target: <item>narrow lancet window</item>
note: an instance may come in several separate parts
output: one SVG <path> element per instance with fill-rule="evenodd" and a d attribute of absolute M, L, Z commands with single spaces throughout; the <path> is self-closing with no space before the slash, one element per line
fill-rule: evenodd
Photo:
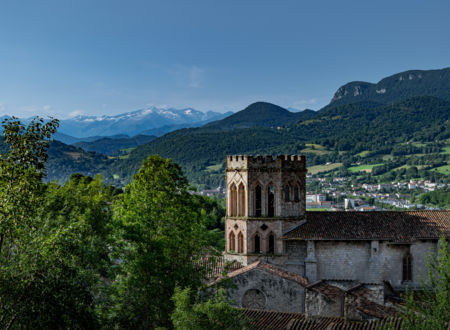
<path fill-rule="evenodd" d="M 238 216 L 245 216 L 246 203 L 245 196 L 245 188 L 242 182 L 239 186 L 238 192 L 239 198 L 239 209 Z"/>
<path fill-rule="evenodd" d="M 299 189 L 298 185 L 295 185 L 294 188 L 294 201 L 297 202 L 299 201 Z"/>
<path fill-rule="evenodd" d="M 290 189 L 289 185 L 285 185 L 284 190 L 284 201 L 287 202 L 290 200 Z"/>
<path fill-rule="evenodd" d="M 237 190 L 235 185 L 233 184 L 230 189 L 230 205 L 231 209 L 230 212 L 230 216 L 237 216 Z"/>
<path fill-rule="evenodd" d="M 235 236 L 233 232 L 230 232 L 229 237 L 229 251 L 236 251 L 235 246 Z"/>
<path fill-rule="evenodd" d="M 261 194 L 262 196 L 261 189 L 261 188 L 258 184 L 255 189 L 255 215 L 256 217 L 260 217 L 262 212 L 261 209 L 262 209 L 262 205 Z"/>
<path fill-rule="evenodd" d="M 244 238 L 242 232 L 239 232 L 238 237 L 238 253 L 243 253 L 244 249 Z"/>
<path fill-rule="evenodd" d="M 402 279 L 404 282 L 407 281 L 412 281 L 412 258 L 410 253 L 408 253 L 404 256 L 403 261 L 403 266 Z"/>
<path fill-rule="evenodd" d="M 259 253 L 261 252 L 260 243 L 260 237 L 257 233 L 254 238 L 254 251 L 255 253 Z"/>
<path fill-rule="evenodd" d="M 269 248 L 268 252 L 271 254 L 274 254 L 275 246 L 274 234 L 273 236 L 272 232 L 269 236 Z"/>
<path fill-rule="evenodd" d="M 274 188 L 272 184 L 270 185 L 269 185 L 267 193 L 268 197 L 268 215 L 269 217 L 273 217 L 275 213 L 275 206 L 274 208 L 275 201 L 275 197 Z"/>

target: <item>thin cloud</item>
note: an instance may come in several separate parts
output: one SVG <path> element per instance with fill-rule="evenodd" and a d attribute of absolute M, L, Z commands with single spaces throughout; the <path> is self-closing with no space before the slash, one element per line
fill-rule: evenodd
<path fill-rule="evenodd" d="M 201 83 L 203 79 L 203 77 L 205 73 L 205 69 L 197 67 L 198 66 L 193 66 L 190 68 L 190 72 L 189 74 L 190 80 L 189 87 L 196 88 L 197 88 L 201 87 Z"/>

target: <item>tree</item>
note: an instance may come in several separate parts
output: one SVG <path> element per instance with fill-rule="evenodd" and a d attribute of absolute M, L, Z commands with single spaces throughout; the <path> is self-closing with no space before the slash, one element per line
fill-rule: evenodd
<path fill-rule="evenodd" d="M 45 171 L 44 163 L 47 158 L 48 139 L 56 129 L 58 123 L 55 119 L 45 124 L 42 119 L 36 119 L 26 128 L 17 119 L 4 123 L 4 136 L 9 145 L 9 155 L 2 155 L 0 163 L 0 195 L 1 201 L 0 226 L 2 242 L 0 254 L 0 328 L 79 329 L 90 329 L 99 327 L 96 305 L 101 296 L 102 279 L 100 275 L 107 272 L 109 262 L 107 250 L 108 236 L 108 224 L 111 217 L 111 195 L 108 188 L 103 186 L 99 177 L 94 180 L 87 178 L 82 180 L 75 178 L 62 187 L 54 183 L 46 185 L 42 182 Z"/>
<path fill-rule="evenodd" d="M 422 290 L 417 293 L 407 293 L 404 313 L 402 315 L 403 322 L 402 326 L 406 329 L 446 329 L 450 321 L 450 255 L 446 240 L 443 236 L 439 242 L 439 248 L 437 258 L 431 257 L 427 260 L 428 282 L 422 281 Z"/>
<path fill-rule="evenodd" d="M 175 304 L 175 309 L 172 315 L 173 325 L 175 329 L 193 330 L 201 329 L 220 330 L 248 329 L 249 325 L 242 311 L 232 306 L 228 300 L 224 289 L 220 288 L 211 295 L 204 292 L 195 294 L 189 287 L 182 289 L 176 286 L 174 295 L 172 298 Z M 205 294 L 210 299 L 205 299 Z"/>
<path fill-rule="evenodd" d="M 170 318 L 174 305 L 170 298 L 173 294 L 176 286 L 197 288 L 206 274 L 204 268 L 197 266 L 214 239 L 207 230 L 208 220 L 205 212 L 199 212 L 194 199 L 188 190 L 188 183 L 182 172 L 181 167 L 170 160 L 154 155 L 147 158 L 133 180 L 126 188 L 115 213 L 115 219 L 121 232 L 123 251 L 120 257 L 120 273 L 113 285 L 115 290 L 114 299 L 115 308 L 111 310 L 110 318 L 111 322 L 121 327 L 143 328 L 170 327 L 171 323 Z"/>

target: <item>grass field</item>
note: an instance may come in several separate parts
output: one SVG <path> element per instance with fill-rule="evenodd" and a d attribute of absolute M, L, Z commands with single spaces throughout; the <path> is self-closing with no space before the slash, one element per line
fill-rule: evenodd
<path fill-rule="evenodd" d="M 366 157 L 369 153 L 371 151 L 366 150 L 364 151 L 363 151 L 355 155 L 355 156 Z"/>
<path fill-rule="evenodd" d="M 319 155 L 323 155 L 326 154 L 331 153 L 331 151 L 324 149 L 326 148 L 322 146 L 317 144 L 305 144 L 306 148 L 301 150 L 302 153 L 311 153 Z"/>
<path fill-rule="evenodd" d="M 376 164 L 366 165 L 355 166 L 348 168 L 349 170 L 350 171 L 354 173 L 360 172 L 362 171 L 370 173 L 371 172 L 373 167 L 383 165 L 381 162 L 380 164 Z"/>
<path fill-rule="evenodd" d="M 320 172 L 328 172 L 337 168 L 338 168 L 344 164 L 341 163 L 331 163 L 333 164 L 323 165 L 318 165 L 312 166 L 308 168 L 308 173 L 311 174 L 316 174 Z"/>
<path fill-rule="evenodd" d="M 220 163 L 218 164 L 205 167 L 207 168 L 205 169 L 209 172 L 216 172 L 220 170 L 221 170 L 222 166 L 222 164 Z"/>
<path fill-rule="evenodd" d="M 441 154 L 450 154 L 450 146 L 445 146 L 447 147 L 443 147 L 443 152 L 442 150 Z"/>
<path fill-rule="evenodd" d="M 450 177 L 450 165 L 445 165 L 443 166 L 442 166 L 432 169 L 432 171 L 439 171 L 437 172 L 441 173 L 445 175 L 449 175 Z"/>

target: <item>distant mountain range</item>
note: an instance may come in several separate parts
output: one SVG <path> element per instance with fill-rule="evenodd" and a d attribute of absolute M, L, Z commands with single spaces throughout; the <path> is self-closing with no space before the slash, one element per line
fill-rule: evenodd
<path fill-rule="evenodd" d="M 189 180 L 194 184 L 210 187 L 223 184 L 225 155 L 233 154 L 306 154 L 308 166 L 332 163 L 331 171 L 358 162 L 366 164 L 384 164 L 391 180 L 413 166 L 421 169 L 421 178 L 442 175 L 450 164 L 450 68 L 440 70 L 420 71 L 416 70 L 403 72 L 386 78 L 375 84 L 360 82 L 351 82 L 339 88 L 330 103 L 318 111 L 307 110 L 299 112 L 292 112 L 277 105 L 265 102 L 257 102 L 234 114 L 198 113 L 192 109 L 174 110 L 162 109 L 147 109 L 112 117 L 78 117 L 72 120 L 72 132 L 64 121 L 55 139 L 65 138 L 72 147 L 56 141 L 50 147 L 47 179 L 65 181 L 73 171 L 89 175 L 101 173 L 105 182 L 121 186 L 127 183 L 148 155 L 155 154 L 170 158 L 182 165 Z M 68 136 L 85 127 L 85 141 Z M 108 138 L 98 137 L 106 132 L 112 133 Z M 134 136 L 137 131 L 147 133 L 143 136 Z M 107 131 L 97 131 L 101 126 Z"/>
<path fill-rule="evenodd" d="M 82 138 L 94 136 L 108 136 L 122 134 L 133 136 L 140 134 L 148 135 L 145 131 L 171 125 L 191 125 L 197 123 L 202 125 L 208 122 L 224 118 L 231 113 L 219 113 L 211 111 L 203 112 L 190 108 L 181 109 L 149 107 L 144 109 L 113 116 L 80 116 L 60 121 L 60 125 L 59 132 L 73 137 Z"/>

